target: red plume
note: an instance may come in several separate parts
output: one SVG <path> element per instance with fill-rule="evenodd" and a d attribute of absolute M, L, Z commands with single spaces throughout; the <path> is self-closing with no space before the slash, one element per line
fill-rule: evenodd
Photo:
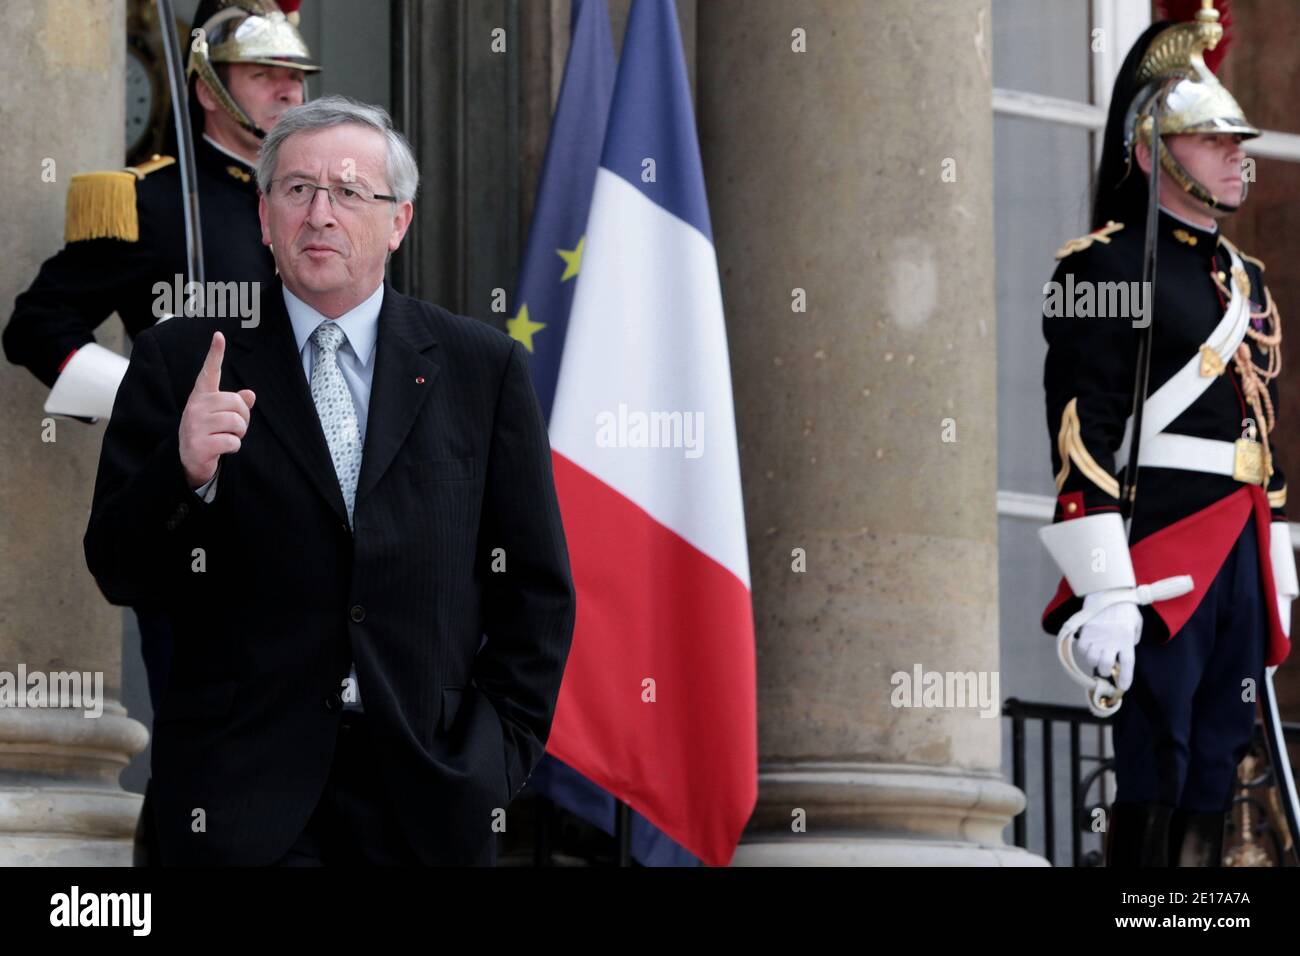
<path fill-rule="evenodd" d="M 1204 54 L 1204 60 L 1207 66 L 1212 72 L 1216 72 L 1226 53 L 1232 38 L 1231 28 L 1233 23 L 1231 12 L 1231 0 L 1215 0 L 1214 5 L 1220 15 L 1220 23 L 1223 28 L 1223 36 L 1215 49 Z M 1202 7 L 1200 0 L 1157 0 L 1157 14 L 1161 20 L 1189 21 L 1194 20 L 1197 13 Z"/>
<path fill-rule="evenodd" d="M 301 4 L 301 0 L 278 0 L 278 5 L 283 12 L 287 15 L 294 12 L 298 11 Z"/>

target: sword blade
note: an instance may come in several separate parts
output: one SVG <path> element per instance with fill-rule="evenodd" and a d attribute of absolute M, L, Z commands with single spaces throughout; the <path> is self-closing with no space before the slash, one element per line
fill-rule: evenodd
<path fill-rule="evenodd" d="M 1279 789 L 1286 819 L 1291 832 L 1291 853 L 1293 865 L 1300 865 L 1300 800 L 1298 796 L 1273 683 L 1275 667 L 1266 667 L 1262 687 L 1261 704 L 1266 739 L 1274 771 L 1274 776 Z"/>
<path fill-rule="evenodd" d="M 189 117 L 187 85 L 185 81 L 181 47 L 176 28 L 176 21 L 171 0 L 155 0 L 166 62 L 166 69 L 171 96 L 173 117 L 177 134 L 178 155 L 177 159 L 181 180 L 186 243 L 187 278 L 202 285 L 205 280 L 198 192 L 193 140 Z"/>
<path fill-rule="evenodd" d="M 1160 108 L 1164 93 L 1163 85 L 1155 93 L 1151 100 L 1151 169 L 1149 174 L 1147 214 L 1144 244 L 1142 290 L 1144 305 L 1144 322 L 1138 336 L 1132 417 L 1132 439 L 1121 494 L 1120 507 L 1121 515 L 1129 522 L 1128 527 L 1131 534 L 1133 513 L 1136 505 L 1136 488 L 1139 466 L 1143 413 L 1149 385 L 1151 345 L 1153 334 L 1159 208 L 1158 204 L 1161 139 L 1159 132 Z"/>

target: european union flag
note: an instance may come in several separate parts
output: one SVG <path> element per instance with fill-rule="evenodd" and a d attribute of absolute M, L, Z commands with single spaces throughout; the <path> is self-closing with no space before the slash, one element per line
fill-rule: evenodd
<path fill-rule="evenodd" d="M 533 384 L 546 417 L 551 411 L 577 275 L 581 266 L 585 232 L 598 165 L 601 157 L 616 68 L 606 0 L 575 0 L 572 9 L 572 39 L 543 166 L 539 191 L 520 272 L 515 316 L 507 321 L 508 333 L 528 349 Z"/>

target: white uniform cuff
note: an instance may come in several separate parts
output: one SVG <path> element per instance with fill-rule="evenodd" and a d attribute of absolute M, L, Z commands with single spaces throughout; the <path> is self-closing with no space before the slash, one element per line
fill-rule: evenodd
<path fill-rule="evenodd" d="M 1040 529 L 1040 539 L 1062 572 L 1075 595 L 1082 596 L 1107 589 L 1136 587 L 1136 583 L 1123 522 L 1118 512 L 1107 512 L 1058 522 Z"/>
<path fill-rule="evenodd" d="M 45 413 L 90 418 L 108 418 L 111 414 L 117 390 L 129 364 L 128 359 L 92 342 L 81 346 L 68 361 L 55 383 L 44 407 Z"/>

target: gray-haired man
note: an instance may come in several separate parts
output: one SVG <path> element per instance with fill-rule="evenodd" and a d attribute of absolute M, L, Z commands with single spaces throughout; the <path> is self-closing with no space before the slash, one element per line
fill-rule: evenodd
<path fill-rule="evenodd" d="M 487 863 L 493 859 L 493 827 L 543 754 L 573 627 L 574 598 L 544 427 L 520 348 L 509 338 L 485 325 L 399 294 L 384 282 L 384 265 L 410 224 L 418 174 L 409 148 L 383 111 L 331 96 L 287 112 L 266 139 L 258 166 L 263 241 L 272 246 L 280 279 L 263 292 L 258 325 L 205 317 L 169 322 L 140 335 L 105 438 L 86 543 L 87 562 L 106 596 L 117 604 L 148 598 L 171 606 L 177 643 L 171 681 L 156 721 L 153 764 L 158 829 L 164 863 L 293 864 Z"/>

